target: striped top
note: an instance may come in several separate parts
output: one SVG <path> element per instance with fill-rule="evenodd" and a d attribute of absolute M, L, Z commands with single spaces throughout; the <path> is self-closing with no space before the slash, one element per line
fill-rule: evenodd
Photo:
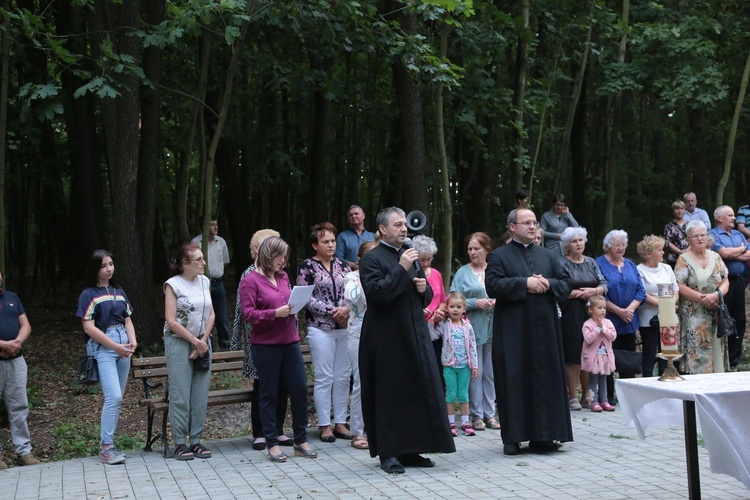
<path fill-rule="evenodd" d="M 123 289 L 108 287 L 89 287 L 83 291 L 79 297 L 78 308 L 76 316 L 84 320 L 93 320 L 96 327 L 105 333 L 107 326 L 115 324 L 124 324 L 126 318 L 132 316 L 132 307 Z"/>

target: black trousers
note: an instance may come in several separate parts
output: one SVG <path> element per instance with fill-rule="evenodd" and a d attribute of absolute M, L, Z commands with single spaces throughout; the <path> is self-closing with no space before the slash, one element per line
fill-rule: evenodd
<path fill-rule="evenodd" d="M 307 442 L 306 428 L 308 423 L 307 408 L 307 384 L 305 366 L 298 342 L 282 345 L 267 345 L 255 344 L 251 345 L 251 352 L 261 383 L 259 399 L 261 425 L 265 436 L 268 448 L 278 445 L 277 409 L 279 387 L 283 384 L 290 398 L 292 415 L 292 426 L 295 444 Z"/>
<path fill-rule="evenodd" d="M 657 353 L 661 350 L 660 341 L 660 333 L 659 328 L 641 325 L 639 330 L 641 335 L 642 343 L 642 355 L 643 359 L 642 372 L 642 377 L 652 377 Z M 664 370 L 666 366 L 666 361 L 659 359 L 659 376 L 663 375 Z"/>
<path fill-rule="evenodd" d="M 729 289 L 724 299 L 726 305 L 730 314 L 736 323 L 737 335 L 728 337 L 728 350 L 730 364 L 731 368 L 741 363 L 742 355 L 742 347 L 745 331 L 746 324 L 745 309 L 745 280 L 743 276 L 736 277 L 730 275 L 729 282 Z"/>
<path fill-rule="evenodd" d="M 253 379 L 253 391 L 251 395 L 251 420 L 252 434 L 254 438 L 259 438 L 264 437 L 260 414 L 260 394 L 262 383 L 261 379 Z M 277 431 L 277 435 L 284 434 L 283 428 L 285 422 L 288 405 L 288 396 L 282 381 L 279 387 L 277 395 L 277 409 L 276 413 Z"/>

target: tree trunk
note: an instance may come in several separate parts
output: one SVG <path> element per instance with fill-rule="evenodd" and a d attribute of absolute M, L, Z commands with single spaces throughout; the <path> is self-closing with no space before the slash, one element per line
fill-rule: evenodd
<path fill-rule="evenodd" d="M 123 73 L 118 76 L 122 85 L 120 97 L 100 99 L 112 204 L 112 245 L 117 265 L 117 279 L 124 287 L 136 313 L 133 317 L 139 342 L 146 345 L 160 342 L 161 332 L 153 311 L 156 300 L 152 285 L 152 276 L 147 274 L 147 253 L 144 248 L 144 224 L 147 228 L 151 223 L 139 219 L 139 205 L 148 201 L 139 199 L 139 184 L 141 108 L 140 81 L 134 74 Z M 99 0 L 89 14 L 92 52 L 95 59 L 100 58 L 105 33 L 113 33 L 111 40 L 117 53 L 132 56 L 137 64 L 141 63 L 141 42 L 131 32 L 140 25 L 140 1 L 132 0 L 115 7 L 107 0 Z"/>
<path fill-rule="evenodd" d="M 221 103 L 216 125 L 208 151 L 207 156 L 204 191 L 204 197 L 202 251 L 207 257 L 209 227 L 212 214 L 213 172 L 216 153 L 228 112 L 232 94 L 234 78 L 242 51 L 243 44 L 249 29 L 251 14 L 254 8 L 254 1 L 248 1 L 245 14 L 248 18 L 243 24 L 239 35 L 232 48 L 232 55 L 227 69 L 224 90 L 221 96 Z M 205 271 L 208 273 L 208 264 Z"/>
<path fill-rule="evenodd" d="M 571 100 L 569 107 L 562 140 L 558 151 L 558 155 L 553 193 L 559 193 L 561 189 L 560 186 L 560 178 L 567 162 L 568 152 L 570 148 L 571 138 L 575 117 L 583 86 L 585 73 L 587 68 L 590 45 L 593 29 L 593 22 L 590 21 L 579 69 L 576 74 L 572 91 Z M 593 12 L 593 3 L 592 5 L 589 17 L 590 19 Z M 574 183 L 578 181 L 574 180 Z"/>
<path fill-rule="evenodd" d="M 524 103 L 527 65 L 528 61 L 528 48 L 530 8 L 530 0 L 522 0 L 521 7 L 521 15 L 523 22 L 523 27 L 519 36 L 516 57 L 516 75 L 513 100 L 513 126 L 515 143 L 513 147 L 514 153 L 511 169 L 511 181 L 509 199 L 513 199 L 517 191 L 521 189 L 523 180 L 525 149 L 524 116 Z"/>
<path fill-rule="evenodd" d="M 398 156 L 399 166 L 397 175 L 402 179 L 406 179 L 407 184 L 402 192 L 401 201 L 402 207 L 407 213 L 412 210 L 419 210 L 426 214 L 428 213 L 427 185 L 426 179 L 427 169 L 424 122 L 421 89 L 419 81 L 409 73 L 404 61 L 398 60 L 393 63 L 393 82 L 399 110 L 398 125 Z M 402 10 L 399 16 L 402 31 L 412 34 L 417 33 L 418 18 L 416 14 Z"/>
<path fill-rule="evenodd" d="M 5 263 L 6 256 L 5 247 L 7 239 L 6 231 L 5 196 L 6 141 L 8 109 L 9 75 L 10 53 L 10 41 L 9 37 L 10 23 L 8 14 L 9 8 L 9 0 L 1 0 L 0 5 L 2 12 L 2 31 L 0 34 L 0 55 L 1 59 L 0 78 L 0 271 L 4 272 L 6 268 Z"/>
<path fill-rule="evenodd" d="M 439 162 L 441 174 L 441 194 L 443 223 L 442 228 L 442 273 L 445 290 L 449 288 L 450 284 L 452 260 L 453 256 L 453 207 L 452 207 L 450 178 L 448 170 L 448 164 L 445 144 L 443 87 L 442 83 L 437 83 L 435 91 L 435 123 Z M 440 32 L 440 39 L 439 58 L 445 61 L 447 54 L 447 40 L 450 27 L 445 23 L 441 23 Z"/>
<path fill-rule="evenodd" d="M 606 179 L 606 194 L 604 218 L 604 234 L 613 229 L 614 196 L 616 191 L 615 187 L 617 164 L 617 146 L 620 116 L 622 107 L 623 91 L 618 91 L 614 99 L 610 98 L 608 108 L 608 135 L 607 139 L 605 167 Z M 618 63 L 624 65 L 627 45 L 627 35 L 625 32 L 621 37 L 618 54 Z M 628 26 L 630 0 L 623 0 L 621 21 L 624 26 Z"/>
<path fill-rule="evenodd" d="M 736 103 L 729 136 L 723 172 L 722 176 L 719 181 L 717 188 L 716 199 L 716 206 L 724 205 L 723 200 L 724 190 L 729 179 L 735 143 L 739 120 L 741 115 L 745 96 L 748 84 L 748 79 L 750 76 L 750 54 L 748 54 L 741 81 L 740 90 Z"/>

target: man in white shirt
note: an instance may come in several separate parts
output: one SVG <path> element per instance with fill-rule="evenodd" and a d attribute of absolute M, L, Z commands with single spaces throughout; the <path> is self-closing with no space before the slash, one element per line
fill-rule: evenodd
<path fill-rule="evenodd" d="M 218 346 L 220 350 L 229 349 L 229 331 L 228 314 L 226 302 L 226 294 L 224 286 L 224 268 L 230 261 L 228 248 L 225 240 L 218 236 L 218 220 L 211 220 L 210 225 L 207 255 L 207 265 L 205 273 L 211 282 L 211 298 L 215 315 L 215 323 L 218 333 Z M 197 235 L 192 241 L 202 245 L 202 235 Z"/>
<path fill-rule="evenodd" d="M 686 206 L 686 210 L 684 215 L 684 219 L 687 223 L 693 220 L 701 220 L 706 224 L 707 230 L 712 228 L 708 213 L 704 210 L 697 207 L 697 198 L 694 192 L 689 192 L 683 195 L 683 200 Z"/>

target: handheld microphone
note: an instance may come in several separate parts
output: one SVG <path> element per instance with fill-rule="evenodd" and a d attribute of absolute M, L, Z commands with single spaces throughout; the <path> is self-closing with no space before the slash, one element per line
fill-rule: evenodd
<path fill-rule="evenodd" d="M 412 242 L 411 238 L 406 237 L 404 241 L 402 246 L 406 249 L 410 249 L 414 247 L 412 247 Z M 421 265 L 417 259 L 413 264 L 415 271 L 424 273 L 423 269 Z"/>

